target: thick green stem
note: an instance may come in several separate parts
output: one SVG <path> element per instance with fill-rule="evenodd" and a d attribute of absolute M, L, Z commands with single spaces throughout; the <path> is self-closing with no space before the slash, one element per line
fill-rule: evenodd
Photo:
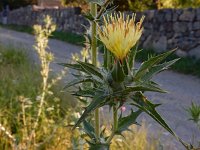
<path fill-rule="evenodd" d="M 117 107 L 115 106 L 113 106 L 113 130 L 116 131 L 118 127 L 118 116 Z"/>
<path fill-rule="evenodd" d="M 97 38 L 96 40 L 97 32 L 97 25 L 95 21 L 92 21 L 91 24 L 91 40 L 92 44 L 91 42 L 92 56 L 92 64 L 96 66 L 97 64 Z M 95 132 L 97 137 L 100 137 L 100 118 L 99 109 L 96 109 L 95 112 Z M 90 10 L 93 17 L 95 18 L 97 14 L 97 5 L 93 3 L 90 3 Z"/>
<path fill-rule="evenodd" d="M 92 64 L 96 66 L 97 64 L 97 38 L 96 40 L 97 32 L 97 25 L 95 21 L 92 21 L 91 24 L 91 36 L 92 44 L 91 42 L 92 56 Z M 97 13 L 97 5 L 92 3 L 90 5 L 90 10 L 93 17 L 96 17 Z"/>
<path fill-rule="evenodd" d="M 118 116 L 117 107 L 115 106 L 113 106 L 113 130 L 110 136 L 107 141 L 108 145 L 109 144 L 115 135 L 116 131 L 118 127 Z"/>

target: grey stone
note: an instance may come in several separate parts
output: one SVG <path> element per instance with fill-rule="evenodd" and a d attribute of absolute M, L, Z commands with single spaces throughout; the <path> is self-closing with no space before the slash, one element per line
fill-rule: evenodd
<path fill-rule="evenodd" d="M 179 20 L 182 21 L 193 21 L 195 17 L 195 12 L 191 9 L 186 9 L 188 10 L 184 10 L 182 14 L 180 15 Z"/>
<path fill-rule="evenodd" d="M 174 33 L 175 32 L 186 32 L 186 31 L 188 27 L 187 28 L 187 23 L 185 22 L 175 22 L 173 26 Z"/>
<path fill-rule="evenodd" d="M 171 21 L 172 19 L 172 10 L 168 9 L 166 9 L 165 12 L 165 20 L 167 21 Z"/>
<path fill-rule="evenodd" d="M 152 36 L 150 34 L 143 43 L 143 48 L 150 49 L 148 48 L 152 48 Z"/>
<path fill-rule="evenodd" d="M 190 50 L 188 54 L 190 55 L 188 56 L 193 56 L 200 59 L 200 45 Z"/>
<path fill-rule="evenodd" d="M 199 30 L 200 28 L 200 21 L 197 21 L 193 23 L 193 28 L 191 29 L 195 30 Z"/>
<path fill-rule="evenodd" d="M 188 55 L 186 52 L 180 49 L 179 49 L 175 52 L 177 56 L 182 57 L 187 57 Z"/>
<path fill-rule="evenodd" d="M 197 44 L 195 41 L 195 38 L 183 37 L 179 39 L 178 43 L 178 47 L 181 49 L 185 51 L 190 51 L 190 49 L 195 47 Z"/>
<path fill-rule="evenodd" d="M 161 36 L 158 41 L 154 41 L 153 44 L 153 48 L 158 52 L 163 52 L 167 50 L 167 40 L 166 36 Z"/>
<path fill-rule="evenodd" d="M 154 14 L 155 10 L 149 10 L 144 12 L 146 15 L 146 19 L 148 20 L 152 20 L 154 18 Z"/>
<path fill-rule="evenodd" d="M 199 21 L 200 21 L 200 9 L 199 7 L 196 11 L 196 20 Z"/>
<path fill-rule="evenodd" d="M 196 37 L 200 37 L 200 30 L 198 30 L 194 32 L 194 36 Z"/>

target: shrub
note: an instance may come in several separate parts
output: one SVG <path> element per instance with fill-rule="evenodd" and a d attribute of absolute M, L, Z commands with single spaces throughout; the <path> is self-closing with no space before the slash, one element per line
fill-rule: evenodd
<path fill-rule="evenodd" d="M 16 9 L 22 7 L 26 7 L 24 6 L 30 5 L 37 4 L 37 0 L 4 0 L 0 2 L 0 7 L 1 9 L 5 7 L 7 5 L 9 5 L 10 9 Z"/>

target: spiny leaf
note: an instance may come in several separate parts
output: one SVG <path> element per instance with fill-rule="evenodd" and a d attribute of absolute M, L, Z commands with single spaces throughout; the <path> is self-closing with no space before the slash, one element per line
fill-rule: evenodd
<path fill-rule="evenodd" d="M 95 138 L 95 133 L 94 129 L 90 123 L 88 121 L 84 120 L 83 123 L 84 130 L 85 132 L 91 139 L 95 139 L 96 137 Z"/>
<path fill-rule="evenodd" d="M 99 69 L 93 65 L 85 62 L 77 61 L 85 70 L 87 73 L 97 76 L 102 79 L 103 79 L 103 77 Z"/>
<path fill-rule="evenodd" d="M 68 83 L 67 84 L 64 88 L 64 89 L 67 88 L 68 88 L 77 84 L 89 82 L 93 82 L 94 81 L 90 78 L 77 78 L 79 79 L 74 79 L 74 80 Z"/>
<path fill-rule="evenodd" d="M 80 89 L 80 90 L 73 93 L 70 93 L 75 96 L 88 97 L 93 98 L 95 96 L 95 92 L 94 89 L 83 89 L 85 90 Z"/>
<path fill-rule="evenodd" d="M 134 100 L 133 98 L 134 103 L 133 104 L 131 104 L 135 106 L 149 115 L 157 122 L 169 132 L 174 136 L 176 137 L 176 135 L 173 131 L 166 123 L 164 120 L 156 110 L 155 108 L 160 105 L 156 104 L 154 104 L 149 101 L 142 93 L 138 93 L 140 94 L 136 93 L 138 94 L 135 96 L 137 96 L 137 100 Z"/>
<path fill-rule="evenodd" d="M 141 84 L 138 85 L 132 86 L 127 86 L 125 90 L 123 91 L 127 92 L 131 92 L 142 91 L 142 92 L 149 91 L 156 92 L 165 93 L 167 92 L 158 87 L 148 83 L 144 84 L 139 85 Z"/>
<path fill-rule="evenodd" d="M 164 64 L 157 65 L 153 67 L 149 70 L 150 71 L 146 73 L 141 79 L 141 80 L 145 82 L 149 80 L 155 75 L 164 70 L 168 69 L 168 67 L 169 67 L 179 60 L 179 58 L 177 59 L 175 59 L 171 61 L 163 63 Z"/>
<path fill-rule="evenodd" d="M 79 71 L 85 71 L 80 64 L 74 64 L 62 63 L 58 63 L 58 65 L 59 65 L 73 69 Z"/>
<path fill-rule="evenodd" d="M 134 78 L 136 79 L 134 80 L 138 80 L 147 73 L 148 73 L 151 68 L 152 67 L 157 64 L 164 60 L 164 59 L 175 51 L 176 50 L 172 50 L 170 51 L 169 51 L 165 53 L 159 55 L 151 58 L 148 60 L 142 63 L 141 67 L 140 67 L 136 73 Z"/>
<path fill-rule="evenodd" d="M 109 96 L 103 93 L 99 93 L 99 94 L 95 96 L 89 105 L 90 106 L 87 106 L 84 112 L 81 116 L 79 120 L 77 122 L 74 127 L 75 128 L 80 125 L 80 124 L 84 119 L 85 121 L 85 119 L 89 114 L 90 113 L 97 108 L 98 108 L 103 105 L 104 105 L 110 101 L 107 101 L 107 97 Z"/>
<path fill-rule="evenodd" d="M 125 117 L 120 116 L 118 123 L 118 127 L 116 133 L 118 134 L 122 134 L 120 133 L 124 131 L 129 129 L 127 128 L 133 124 L 137 124 L 136 120 L 139 115 L 140 115 L 142 111 L 139 110 L 135 112 L 131 111 L 131 114 Z"/>

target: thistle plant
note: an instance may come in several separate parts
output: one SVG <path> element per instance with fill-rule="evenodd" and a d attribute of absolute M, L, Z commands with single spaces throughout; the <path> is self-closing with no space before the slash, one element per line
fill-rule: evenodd
<path fill-rule="evenodd" d="M 200 105 L 196 104 L 192 102 L 191 106 L 187 109 L 189 116 L 190 114 L 190 119 L 189 120 L 193 121 L 198 127 L 200 130 Z"/>
<path fill-rule="evenodd" d="M 166 70 L 179 59 L 172 60 L 168 62 L 163 61 L 167 57 L 175 51 L 175 50 L 168 51 L 155 57 L 151 57 L 146 61 L 143 62 L 139 68 L 135 68 L 135 57 L 138 51 L 137 44 L 142 34 L 143 29 L 142 25 L 144 18 L 143 16 L 138 23 L 136 20 L 136 13 L 131 16 L 120 13 L 115 13 L 111 12 L 111 16 L 106 8 L 109 5 L 110 1 L 94 0 L 89 0 L 91 7 L 91 13 L 88 17 L 91 23 L 91 34 L 89 38 L 91 40 L 92 64 L 87 62 L 77 61 L 73 64 L 61 63 L 60 64 L 67 67 L 83 73 L 84 74 L 73 74 L 75 78 L 74 80 L 68 83 L 67 87 L 79 85 L 79 88 L 70 92 L 77 97 L 84 97 L 88 99 L 88 104 L 73 128 L 80 127 L 84 130 L 87 142 L 89 145 L 89 149 L 94 150 L 92 149 L 106 150 L 110 148 L 110 145 L 115 135 L 122 135 L 123 132 L 129 130 L 129 127 L 134 124 L 138 125 L 137 119 L 141 113 L 145 113 L 148 115 L 174 136 L 189 150 L 189 146 L 180 139 L 167 124 L 156 110 L 156 108 L 161 104 L 154 104 L 145 96 L 145 92 L 154 92 L 165 93 L 166 91 L 160 88 L 159 84 L 152 80 L 152 77 L 160 72 Z M 112 111 L 113 117 L 112 130 L 110 135 L 105 134 L 105 129 L 101 130 L 101 126 L 99 112 L 99 108 L 106 106 L 107 104 Z M 103 65 L 99 67 L 96 66 L 97 58 L 97 39 L 99 39 L 105 48 L 104 49 L 104 56 Z M 128 105 L 131 106 L 129 115 L 124 116 L 122 111 L 118 111 L 123 107 Z M 89 86 L 82 88 L 81 84 L 90 83 Z M 100 8 L 99 14 L 97 11 L 97 4 Z M 91 119 L 91 113 L 95 114 Z"/>

